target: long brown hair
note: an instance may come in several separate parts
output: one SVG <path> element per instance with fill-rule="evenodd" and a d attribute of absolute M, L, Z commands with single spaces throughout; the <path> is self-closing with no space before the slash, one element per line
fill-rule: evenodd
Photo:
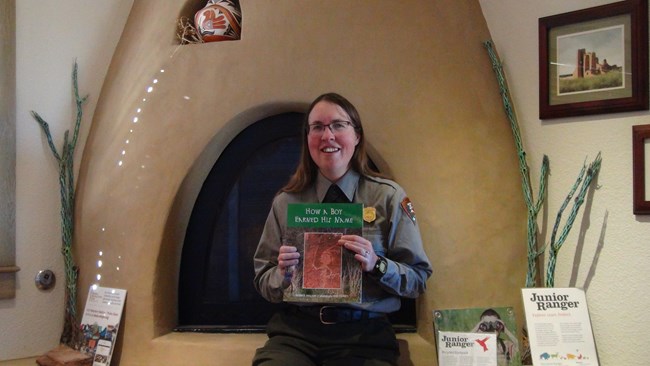
<path fill-rule="evenodd" d="M 318 167 L 313 160 L 309 152 L 308 141 L 308 136 L 309 128 L 308 121 L 309 115 L 317 103 L 324 101 L 338 105 L 347 113 L 354 128 L 359 137 L 359 141 L 355 148 L 354 154 L 351 159 L 351 168 L 363 175 L 382 177 L 384 176 L 371 167 L 369 163 L 366 151 L 364 133 L 362 123 L 358 112 L 352 103 L 342 96 L 336 93 L 327 93 L 319 96 L 312 102 L 307 112 L 303 121 L 303 125 L 301 155 L 298 167 L 288 182 L 280 191 L 293 193 L 302 191 L 314 183 L 318 173 Z"/>

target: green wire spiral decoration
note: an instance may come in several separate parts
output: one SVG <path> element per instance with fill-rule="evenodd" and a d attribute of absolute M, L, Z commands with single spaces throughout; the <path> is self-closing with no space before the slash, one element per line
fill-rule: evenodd
<path fill-rule="evenodd" d="M 61 201 L 62 247 L 61 251 L 64 257 L 66 306 L 65 311 L 64 328 L 60 339 L 61 343 L 74 348 L 80 343 L 81 338 L 76 311 L 78 267 L 75 263 L 72 250 L 74 226 L 74 203 L 75 195 L 73 159 L 82 117 L 82 106 L 88 97 L 79 97 L 77 74 L 78 67 L 75 60 L 72 78 L 77 112 L 75 125 L 72 140 L 69 140 L 69 130 L 65 130 L 63 146 L 60 155 L 54 145 L 48 123 L 44 121 L 38 113 L 31 111 L 32 115 L 41 127 L 47 139 L 48 144 L 58 164 Z"/>
<path fill-rule="evenodd" d="M 540 178 L 538 200 L 534 202 L 532 196 L 532 190 L 526 156 L 521 139 L 519 127 L 511 102 L 506 80 L 503 71 L 503 67 L 494 50 L 492 41 L 483 42 L 490 57 L 493 69 L 496 75 L 506 114 L 510 122 L 518 154 L 524 199 L 527 206 L 528 217 L 527 226 L 527 251 L 528 268 L 526 278 L 526 287 L 537 287 L 537 277 L 538 257 L 545 251 L 546 245 L 538 250 L 537 239 L 537 216 L 545 198 L 549 167 L 549 160 L 547 156 L 543 156 Z M 602 161 L 600 151 L 596 158 L 588 167 L 584 164 L 576 181 L 562 205 L 557 215 L 549 246 L 549 260 L 547 264 L 545 286 L 554 288 L 554 279 L 557 257 L 558 253 L 570 231 L 589 187 L 594 177 L 598 174 Z M 567 220 L 558 238 L 556 239 L 563 212 L 570 202 L 578 187 L 580 190 Z M 579 185 L 584 178 L 583 185 Z"/>
<path fill-rule="evenodd" d="M 546 185 L 548 180 L 549 162 L 547 155 L 543 155 L 539 186 L 538 200 L 534 203 L 528 165 L 526 161 L 526 156 L 521 139 L 519 125 L 511 103 L 509 93 L 502 66 L 493 48 L 493 44 L 490 40 L 483 43 L 487 50 L 492 63 L 492 67 L 496 75 L 505 111 L 510 123 L 514 138 L 518 156 L 524 198 L 527 208 L 527 259 L 528 265 L 526 279 L 526 287 L 535 287 L 537 283 L 537 275 L 538 257 L 542 254 L 544 250 L 538 250 L 537 239 L 537 234 L 538 228 L 537 221 L 537 217 L 546 195 Z"/>
<path fill-rule="evenodd" d="M 549 247 L 549 258 L 546 273 L 547 273 L 545 287 L 554 287 L 554 277 L 557 255 L 569 233 L 581 206 L 584 202 L 584 198 L 592 181 L 599 172 L 602 160 L 600 151 L 596 158 L 588 167 L 584 165 L 579 174 L 577 179 L 563 203 L 556 217 L 551 237 L 551 241 Z M 570 202 L 578 187 L 580 188 L 566 222 L 556 241 L 556 238 L 563 212 Z M 580 184 L 583 179 L 582 186 Z"/>

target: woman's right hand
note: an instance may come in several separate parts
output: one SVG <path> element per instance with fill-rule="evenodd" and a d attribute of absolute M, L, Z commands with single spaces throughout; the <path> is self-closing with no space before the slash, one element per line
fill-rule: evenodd
<path fill-rule="evenodd" d="M 283 245 L 279 248 L 278 261 L 278 268 L 281 274 L 286 278 L 291 278 L 293 271 L 295 267 L 299 262 L 300 254 L 295 246 Z"/>

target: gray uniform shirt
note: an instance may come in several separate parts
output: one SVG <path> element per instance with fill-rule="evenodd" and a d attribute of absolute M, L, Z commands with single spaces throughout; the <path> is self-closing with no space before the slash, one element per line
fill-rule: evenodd
<path fill-rule="evenodd" d="M 371 242 L 375 253 L 386 258 L 388 262 L 387 273 L 380 279 L 376 279 L 364 272 L 362 288 L 362 302 L 346 304 L 346 306 L 372 311 L 388 313 L 398 310 L 400 306 L 400 297 L 415 298 L 426 289 L 426 281 L 432 272 L 432 267 L 424 251 L 421 237 L 414 213 L 402 187 L 391 180 L 360 175 L 350 169 L 337 183 L 351 202 L 361 203 L 366 207 L 374 207 L 376 212 L 376 219 L 371 222 L 364 221 L 363 237 Z M 299 193 L 280 193 L 274 198 L 254 259 L 255 276 L 254 283 L 256 289 L 264 298 L 271 302 L 281 302 L 283 297 L 283 287 L 287 285 L 277 266 L 277 257 L 287 231 L 287 204 L 292 203 L 309 203 L 322 202 L 331 182 L 319 174 L 316 183 L 311 187 Z"/>

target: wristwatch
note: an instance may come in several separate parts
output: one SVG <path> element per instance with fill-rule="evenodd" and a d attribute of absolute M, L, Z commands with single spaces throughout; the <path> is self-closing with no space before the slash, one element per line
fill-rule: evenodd
<path fill-rule="evenodd" d="M 386 272 L 388 267 L 388 263 L 385 257 L 378 256 L 378 258 L 375 264 L 374 269 L 372 273 L 374 277 L 381 278 Z"/>

